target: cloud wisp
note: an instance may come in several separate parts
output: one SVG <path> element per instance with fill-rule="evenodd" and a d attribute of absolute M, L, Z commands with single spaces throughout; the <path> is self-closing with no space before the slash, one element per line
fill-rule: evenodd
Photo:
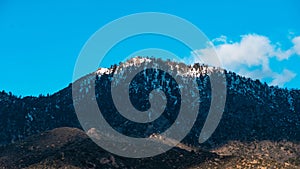
<path fill-rule="evenodd" d="M 278 73 L 271 69 L 269 62 L 271 58 L 275 58 L 278 62 L 286 60 L 295 55 L 300 55 L 300 36 L 296 37 L 292 39 L 293 46 L 289 50 L 284 50 L 277 44 L 272 43 L 268 37 L 260 35 L 254 34 L 241 35 L 241 40 L 237 42 L 228 41 L 226 36 L 222 36 L 218 38 L 213 39 L 212 42 L 215 46 L 215 49 L 209 48 L 202 49 L 198 50 L 192 52 L 192 63 L 200 62 L 210 64 L 210 59 L 209 59 L 212 54 L 212 52 L 216 52 L 220 59 L 222 63 L 223 67 L 229 70 L 234 71 L 242 75 L 250 78 L 263 80 L 269 78 L 267 79 L 272 79 L 269 84 L 272 85 L 285 86 L 283 85 L 296 77 L 296 73 L 295 73 L 285 67 L 282 72 Z"/>

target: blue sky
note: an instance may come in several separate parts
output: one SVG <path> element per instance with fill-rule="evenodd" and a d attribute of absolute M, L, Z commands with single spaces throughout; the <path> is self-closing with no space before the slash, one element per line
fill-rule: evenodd
<path fill-rule="evenodd" d="M 277 84 L 284 87 L 295 88 L 300 87 L 300 70 L 299 65 L 300 61 L 298 41 L 296 37 L 300 36 L 300 12 L 299 8 L 300 2 L 295 0 L 279 1 L 274 0 L 262 2 L 258 0 L 240 1 L 209 1 L 205 2 L 195 1 L 161 1 L 156 0 L 150 1 L 141 0 L 137 1 L 109 1 L 103 2 L 94 0 L 84 1 L 40 1 L 34 0 L 30 1 L 0 0 L 0 70 L 1 74 L 0 83 L 0 90 L 10 91 L 16 95 L 26 96 L 53 93 L 67 86 L 72 80 L 74 65 L 81 49 L 91 35 L 104 25 L 120 17 L 139 12 L 160 12 L 173 14 L 185 19 L 194 24 L 206 34 L 208 38 L 214 42 L 221 57 L 225 57 L 233 51 L 238 51 L 242 55 L 225 62 L 225 67 L 242 74 L 255 78 L 260 78 L 271 84 Z M 257 58 L 251 58 L 243 50 L 247 44 L 259 44 L 252 46 L 261 56 Z M 119 63 L 119 58 L 109 57 L 106 63 Z M 258 51 L 262 46 L 270 49 L 266 51 Z M 114 52 L 121 55 L 123 51 Z M 269 70 L 263 69 L 268 66 Z"/>

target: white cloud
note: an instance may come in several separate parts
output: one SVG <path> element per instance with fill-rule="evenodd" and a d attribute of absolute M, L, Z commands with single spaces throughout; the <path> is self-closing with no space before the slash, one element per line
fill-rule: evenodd
<path fill-rule="evenodd" d="M 292 48 L 285 51 L 281 51 L 283 50 L 279 48 L 274 52 L 274 54 L 279 61 L 290 59 L 288 58 L 293 55 L 294 53 L 295 55 L 294 49 Z"/>
<path fill-rule="evenodd" d="M 296 77 L 296 74 L 286 69 L 285 68 L 281 74 L 275 74 L 274 77 L 273 81 L 269 84 L 273 85 L 277 85 L 282 87 L 285 83 L 290 81 L 291 80 Z"/>
<path fill-rule="evenodd" d="M 261 64 L 264 58 L 269 57 L 269 55 L 272 51 L 272 47 L 269 42 L 268 38 L 262 36 L 256 35 L 244 35 L 246 36 L 242 36 L 242 40 L 238 44 L 238 42 L 230 44 L 225 44 L 217 46 L 217 53 L 221 59 L 224 65 L 227 66 L 237 65 L 244 64 L 250 66 L 257 65 Z"/>
<path fill-rule="evenodd" d="M 300 36 L 293 38 L 292 42 L 293 42 L 294 45 L 293 48 L 296 54 L 300 55 Z"/>
<path fill-rule="evenodd" d="M 192 52 L 194 62 L 200 62 L 208 64 L 214 65 L 211 60 L 214 52 L 216 52 L 221 61 L 224 68 L 234 71 L 242 75 L 256 79 L 272 78 L 271 85 L 276 85 L 283 86 L 287 82 L 293 79 L 296 75 L 296 74 L 285 68 L 281 74 L 277 73 L 272 70 L 269 65 L 269 60 L 275 57 L 279 61 L 285 60 L 289 59 L 292 55 L 296 54 L 300 55 L 300 36 L 292 39 L 294 46 L 287 50 L 283 50 L 279 44 L 273 44 L 268 37 L 260 35 L 254 34 L 242 35 L 240 42 L 228 42 L 228 38 L 224 35 L 211 41 L 215 44 L 215 50 L 211 48 L 202 49 L 198 50 Z M 256 69 L 252 70 L 254 66 Z M 252 69 L 250 72 L 250 67 Z"/>
<path fill-rule="evenodd" d="M 218 38 L 216 38 L 211 41 L 214 43 L 218 43 L 219 42 L 223 43 L 227 43 L 227 37 L 223 35 L 222 35 Z"/>
<path fill-rule="evenodd" d="M 270 77 L 274 76 L 274 72 L 271 71 L 271 69 L 267 70 L 261 69 L 257 69 L 250 71 L 247 69 L 245 69 L 243 68 L 236 73 L 243 75 L 247 77 L 250 77 L 254 79 L 262 79 L 266 77 Z"/>

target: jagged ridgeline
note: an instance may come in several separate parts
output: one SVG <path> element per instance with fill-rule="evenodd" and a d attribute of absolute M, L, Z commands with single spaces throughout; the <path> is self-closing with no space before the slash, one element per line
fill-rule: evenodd
<path fill-rule="evenodd" d="M 97 102 L 102 113 L 106 120 L 113 128 L 119 132 L 132 137 L 147 137 L 154 133 L 162 133 L 173 124 L 178 115 L 181 104 L 180 83 L 185 83 L 191 83 L 185 79 L 187 76 L 192 77 L 196 80 L 200 97 L 196 101 L 200 104 L 199 113 L 194 126 L 188 135 L 183 141 L 189 144 L 197 145 L 199 135 L 207 116 L 210 107 L 211 99 L 210 75 L 225 74 L 227 83 L 227 93 L 225 109 L 220 123 L 212 137 L 202 146 L 212 146 L 225 143 L 232 140 L 248 141 L 259 140 L 271 140 L 273 141 L 284 140 L 300 142 L 300 90 L 288 90 L 263 84 L 259 81 L 239 76 L 234 73 L 218 68 L 197 64 L 190 66 L 185 65 L 185 64 L 151 58 L 144 58 L 138 57 L 108 68 L 101 68 L 95 72 L 81 78 L 72 85 L 80 91 L 80 97 L 75 99 L 83 99 L 91 95 L 95 95 Z M 4 92 L 0 93 L 0 143 L 4 144 L 23 139 L 28 136 L 34 134 L 47 130 L 59 127 L 74 127 L 81 128 L 79 123 L 73 106 L 78 100 L 73 103 L 72 96 L 72 87 L 70 84 L 68 87 L 50 96 L 30 97 L 19 98 Z M 161 116 L 152 122 L 143 124 L 131 121 L 120 115 L 113 103 L 111 95 L 111 84 L 114 73 L 121 75 L 126 79 L 126 72 L 121 70 L 135 69 L 146 64 L 155 63 L 163 64 L 176 74 L 176 78 L 181 80 L 177 84 L 173 76 L 159 69 L 146 69 L 137 74 L 130 83 L 129 88 L 129 97 L 132 104 L 138 111 L 146 111 L 150 106 L 149 98 L 151 90 L 156 89 L 163 91 L 166 101 L 166 107 Z M 91 86 L 91 77 L 96 77 L 96 92 L 92 93 Z M 190 103 L 194 103 L 196 98 L 191 98 Z M 186 124 L 181 124 L 184 129 Z M 116 83 L 123 83 L 121 80 Z M 190 123 L 187 119 L 186 123 Z"/>

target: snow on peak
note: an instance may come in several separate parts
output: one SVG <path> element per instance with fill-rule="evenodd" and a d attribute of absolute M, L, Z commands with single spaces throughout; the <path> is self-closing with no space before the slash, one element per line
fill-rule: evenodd
<path fill-rule="evenodd" d="M 99 68 L 96 72 L 97 75 L 109 74 L 112 73 L 112 70 L 107 68 Z"/>
<path fill-rule="evenodd" d="M 130 59 L 126 61 L 123 65 L 124 67 L 135 66 L 139 66 L 143 63 L 150 63 L 152 60 L 148 58 L 137 56 L 135 57 Z"/>
<path fill-rule="evenodd" d="M 171 71 L 175 71 L 179 74 L 177 75 L 186 76 L 199 77 L 202 75 L 209 75 L 214 72 L 224 73 L 224 69 L 219 68 L 211 66 L 196 64 L 199 66 L 193 65 L 187 66 L 186 64 L 182 63 L 173 62 L 169 61 L 165 61 L 170 68 Z M 118 72 L 124 70 L 124 68 L 128 67 L 137 66 L 141 66 L 142 64 L 146 64 L 154 61 L 155 63 L 155 58 L 150 58 L 138 56 L 136 56 L 120 64 L 119 67 L 122 68 L 116 71 Z M 113 73 L 116 69 L 112 67 L 110 68 L 99 68 L 96 72 L 96 74 L 100 76 L 105 74 L 109 74 Z"/>

